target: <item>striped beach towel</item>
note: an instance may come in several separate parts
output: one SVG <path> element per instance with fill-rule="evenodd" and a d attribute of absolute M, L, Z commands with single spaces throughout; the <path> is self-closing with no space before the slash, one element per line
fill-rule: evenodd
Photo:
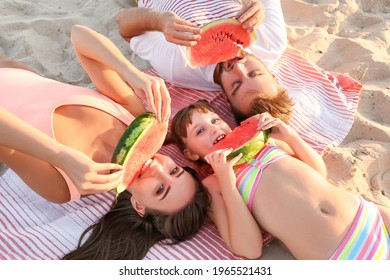
<path fill-rule="evenodd" d="M 30 190 L 25 184 L 12 170 L 8 170 L 0 179 L 0 259 L 59 259 L 66 253 L 74 249 L 83 230 L 96 221 L 108 211 L 114 198 L 113 192 L 89 196 L 78 201 L 60 205 L 47 202 Z M 291 125 L 315 150 L 322 154 L 341 142 L 348 133 L 352 125 L 359 98 L 361 87 L 359 83 L 344 75 L 325 71 L 292 50 L 287 50 L 272 68 L 272 70 L 281 84 L 286 88 L 294 99 L 296 103 Z M 211 222 L 207 222 L 193 239 L 176 245 L 170 246 L 159 243 L 152 247 L 144 259 L 242 259 L 228 250 L 215 227 Z M 181 108 L 199 99 L 206 99 L 220 110 L 221 115 L 231 126 L 235 125 L 229 104 L 223 99 L 221 92 L 204 92 L 167 85 L 172 97 L 172 116 Z M 190 165 L 173 144 L 162 148 L 162 152 L 173 157 L 180 165 Z M 199 172 L 205 177 L 211 172 L 208 168 Z M 265 244 L 273 238 L 265 233 Z"/>

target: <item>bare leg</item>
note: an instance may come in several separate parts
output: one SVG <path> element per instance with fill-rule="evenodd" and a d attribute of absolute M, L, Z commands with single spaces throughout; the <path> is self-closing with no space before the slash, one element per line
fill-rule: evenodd
<path fill-rule="evenodd" d="M 64 203 L 69 201 L 70 195 L 67 183 L 57 169 L 47 163 L 36 158 L 11 149 L 0 146 L 0 157 L 4 163 L 12 169 L 31 189 L 44 198 L 52 202 L 59 203 Z M 52 189 L 56 189 L 55 193 Z"/>

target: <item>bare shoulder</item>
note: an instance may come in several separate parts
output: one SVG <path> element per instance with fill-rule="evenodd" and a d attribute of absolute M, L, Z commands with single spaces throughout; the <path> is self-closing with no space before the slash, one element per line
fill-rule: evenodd
<path fill-rule="evenodd" d="M 219 189 L 219 183 L 217 178 L 214 174 L 212 175 L 211 175 L 202 180 L 202 184 L 210 191 L 208 192 L 212 192 Z"/>

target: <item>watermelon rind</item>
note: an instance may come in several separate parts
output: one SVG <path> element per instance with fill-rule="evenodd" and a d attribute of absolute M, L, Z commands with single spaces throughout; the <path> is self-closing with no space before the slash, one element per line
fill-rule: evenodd
<path fill-rule="evenodd" d="M 217 63 L 231 59 L 239 55 L 241 48 L 246 48 L 253 44 L 257 39 L 256 32 L 249 33 L 243 28 L 241 23 L 236 18 L 222 18 L 210 22 L 201 27 L 202 32 L 201 34 L 201 38 L 195 46 L 189 47 L 186 48 L 186 58 L 189 66 L 193 67 L 204 66 Z M 210 40 L 210 36 L 205 36 L 210 29 L 215 29 L 214 38 L 216 39 Z M 238 44 L 238 38 L 242 43 L 242 45 Z"/>
<path fill-rule="evenodd" d="M 259 131 L 259 133 L 249 141 L 240 147 L 235 149 L 234 151 L 227 156 L 227 160 L 230 160 L 237 156 L 238 154 L 242 153 L 242 157 L 235 163 L 235 166 L 248 162 L 261 150 L 268 141 L 270 133 L 269 129 L 264 131 Z"/>
<path fill-rule="evenodd" d="M 161 147 L 164 141 L 167 131 L 167 124 L 158 122 L 155 114 L 151 112 L 144 112 L 134 119 L 124 132 L 119 141 L 114 151 L 111 162 L 119 164 L 125 167 L 125 175 L 122 183 L 115 188 L 117 195 L 125 190 L 132 182 L 139 173 L 139 172 L 146 160 L 152 157 Z M 158 137 L 154 137 L 153 143 L 141 143 L 146 140 L 144 138 L 150 133 L 155 133 L 159 133 Z M 132 151 L 141 145 L 147 145 L 147 149 L 139 149 L 138 154 L 132 154 Z"/>

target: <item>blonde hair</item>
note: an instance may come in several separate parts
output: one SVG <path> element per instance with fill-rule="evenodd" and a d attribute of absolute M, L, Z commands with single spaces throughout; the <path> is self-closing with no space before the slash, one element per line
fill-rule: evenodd
<path fill-rule="evenodd" d="M 239 123 L 243 120 L 253 115 L 259 114 L 267 112 L 275 118 L 278 118 L 287 124 L 288 124 L 291 118 L 293 110 L 294 102 L 289 96 L 287 90 L 280 87 L 277 95 L 270 98 L 262 97 L 263 93 L 259 92 L 255 98 L 252 101 L 251 107 L 248 114 L 244 114 L 241 112 L 230 102 L 236 122 Z"/>

